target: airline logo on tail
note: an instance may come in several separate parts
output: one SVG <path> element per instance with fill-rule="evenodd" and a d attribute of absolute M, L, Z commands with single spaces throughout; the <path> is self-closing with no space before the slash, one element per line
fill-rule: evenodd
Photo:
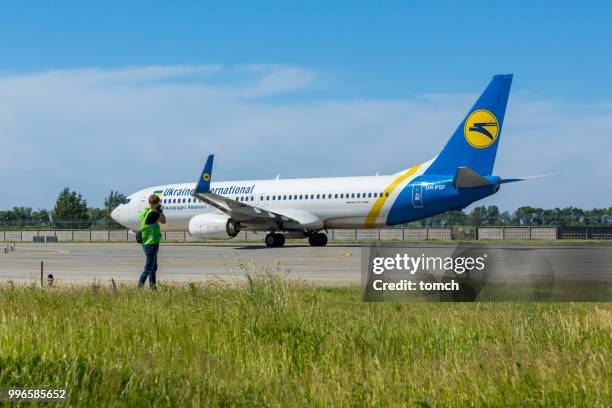
<path fill-rule="evenodd" d="M 204 181 L 208 182 L 211 179 L 210 174 L 206 173 L 203 173 L 202 177 Z"/>
<path fill-rule="evenodd" d="M 465 121 L 464 130 L 465 140 L 472 146 L 476 148 L 485 148 L 491 146 L 497 138 L 499 131 L 498 121 L 494 114 L 487 110 L 482 109 L 472 112 Z"/>

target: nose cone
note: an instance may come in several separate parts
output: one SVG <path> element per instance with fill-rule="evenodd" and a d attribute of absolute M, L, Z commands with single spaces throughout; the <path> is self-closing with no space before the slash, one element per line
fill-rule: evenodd
<path fill-rule="evenodd" d="M 120 224 L 122 224 L 122 220 L 121 213 L 122 213 L 121 209 L 122 205 L 120 205 L 114 209 L 111 213 L 111 218 L 116 222 Z"/>
<path fill-rule="evenodd" d="M 135 229 L 139 228 L 138 210 L 130 205 L 122 204 L 117 207 L 111 212 L 111 217 L 114 221 L 123 226 L 130 229 Z"/>

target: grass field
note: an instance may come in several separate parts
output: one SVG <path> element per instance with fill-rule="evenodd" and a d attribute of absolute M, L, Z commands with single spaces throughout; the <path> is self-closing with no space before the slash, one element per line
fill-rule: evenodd
<path fill-rule="evenodd" d="M 608 407 L 612 405 L 612 306 L 608 303 L 362 303 L 359 288 L 314 288 L 287 281 L 277 274 L 248 275 L 251 283 L 242 288 L 228 287 L 220 283 L 201 286 L 162 287 L 155 292 L 127 287 L 62 287 L 46 288 L 1 286 L 0 293 L 0 387 L 65 387 L 71 392 L 70 404 L 81 406 L 393 406 L 569 406 Z"/>

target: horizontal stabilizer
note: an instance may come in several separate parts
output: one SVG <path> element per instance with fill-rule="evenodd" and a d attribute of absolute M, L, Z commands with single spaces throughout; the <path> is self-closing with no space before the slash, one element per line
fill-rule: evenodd
<path fill-rule="evenodd" d="M 467 167 L 460 167 L 457 168 L 453 182 L 454 188 L 470 188 L 479 187 L 492 184 L 491 182 L 479 174 Z"/>
<path fill-rule="evenodd" d="M 553 173 L 551 174 L 540 175 L 521 178 L 512 178 L 502 179 L 500 180 L 500 184 L 516 182 L 540 178 L 551 176 L 555 176 L 560 174 L 562 173 Z"/>

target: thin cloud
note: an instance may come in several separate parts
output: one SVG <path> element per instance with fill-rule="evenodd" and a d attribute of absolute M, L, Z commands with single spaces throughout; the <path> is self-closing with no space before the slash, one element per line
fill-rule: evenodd
<path fill-rule="evenodd" d="M 0 170 L 4 175 L 5 207 L 20 205 L 51 208 L 59 191 L 66 185 L 82 193 L 92 205 L 102 206 L 104 196 L 112 189 L 128 193 L 152 184 L 191 181 L 208 153 L 217 153 L 215 176 L 218 180 L 272 178 L 279 172 L 283 178 L 392 173 L 433 157 L 452 134 L 477 95 L 445 94 L 408 96 L 402 100 L 309 98 L 309 91 L 320 88 L 316 71 L 284 65 L 253 65 L 229 68 L 219 65 L 182 65 L 48 71 L 0 76 Z M 558 206 L 574 205 L 583 207 L 608 206 L 612 195 L 604 185 L 612 170 L 608 143 L 612 128 L 612 103 L 601 101 L 581 105 L 547 100 L 532 93 L 512 93 L 495 169 L 500 176 L 513 177 L 562 171 L 562 176 L 503 187 L 501 193 L 485 201 L 509 210 L 521 205 Z M 292 95 L 290 104 L 274 98 Z"/>

